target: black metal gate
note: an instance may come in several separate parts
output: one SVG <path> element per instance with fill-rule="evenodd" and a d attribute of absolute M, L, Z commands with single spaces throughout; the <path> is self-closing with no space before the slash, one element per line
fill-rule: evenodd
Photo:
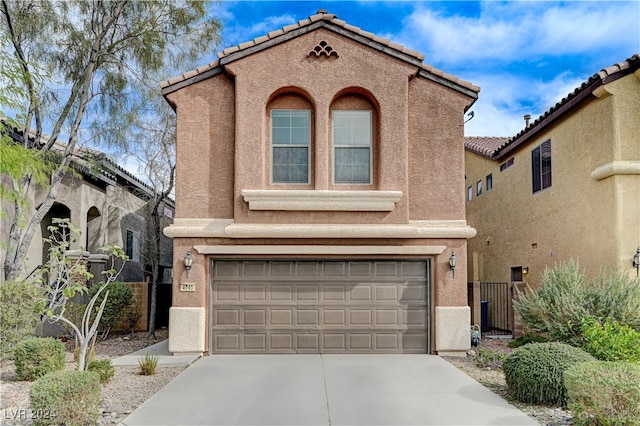
<path fill-rule="evenodd" d="M 512 334 L 513 327 L 512 296 L 512 285 L 508 282 L 480 282 L 481 316 L 481 329 L 483 333 L 500 335 L 501 334 Z"/>

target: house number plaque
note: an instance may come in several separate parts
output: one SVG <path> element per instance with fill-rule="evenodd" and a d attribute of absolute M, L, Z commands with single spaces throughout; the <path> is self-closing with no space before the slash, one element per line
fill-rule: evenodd
<path fill-rule="evenodd" d="M 195 292 L 195 284 L 189 283 L 182 283 L 184 284 L 180 284 L 180 291 L 183 292 Z"/>

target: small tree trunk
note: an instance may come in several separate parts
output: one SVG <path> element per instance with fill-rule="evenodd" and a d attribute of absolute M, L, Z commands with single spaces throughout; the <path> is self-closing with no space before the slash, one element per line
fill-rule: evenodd
<path fill-rule="evenodd" d="M 157 279 L 156 279 L 159 269 L 158 265 L 154 263 L 153 268 L 151 286 L 151 297 L 149 311 L 149 326 L 148 337 L 155 338 L 156 323 L 157 303 Z"/>
<path fill-rule="evenodd" d="M 85 371 L 86 369 L 86 357 L 88 345 L 88 341 L 86 339 L 82 339 L 80 342 L 80 348 L 78 356 L 78 371 Z"/>

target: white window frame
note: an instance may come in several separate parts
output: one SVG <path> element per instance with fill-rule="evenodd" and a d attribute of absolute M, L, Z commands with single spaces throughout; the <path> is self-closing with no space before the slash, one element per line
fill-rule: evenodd
<path fill-rule="evenodd" d="M 311 130 L 312 126 L 311 119 L 311 110 L 305 109 L 272 109 L 270 113 L 270 141 L 271 149 L 270 180 L 272 184 L 281 185 L 308 185 L 311 180 L 311 148 L 312 144 L 311 137 Z M 307 144 L 275 144 L 273 140 L 273 133 L 274 129 L 273 122 L 273 112 L 284 112 L 286 111 L 290 112 L 297 111 L 301 111 L 306 112 L 309 125 L 308 127 Z M 276 182 L 274 179 L 274 157 L 275 159 L 274 151 L 276 147 L 301 148 L 307 148 L 307 171 L 306 169 L 307 178 L 306 182 L 291 181 L 287 182 L 281 182 L 283 181 Z"/>
<path fill-rule="evenodd" d="M 371 185 L 373 181 L 373 112 L 370 110 L 332 110 L 332 178 L 333 184 L 340 185 Z M 336 150 L 343 148 L 364 148 L 366 147 L 369 149 L 368 182 L 337 182 L 336 177 L 337 172 L 336 165 Z M 346 113 L 349 112 L 367 113 L 369 122 L 369 142 L 368 146 L 362 145 L 338 145 L 335 141 L 335 121 L 336 114 Z"/>

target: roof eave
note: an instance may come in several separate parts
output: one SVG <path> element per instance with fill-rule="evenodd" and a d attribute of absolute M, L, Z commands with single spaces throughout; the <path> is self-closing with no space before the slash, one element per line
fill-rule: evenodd
<path fill-rule="evenodd" d="M 169 94 L 188 86 L 225 72 L 225 65 L 265 50 L 269 48 L 318 29 L 323 28 L 351 39 L 371 48 L 419 68 L 418 75 L 425 78 L 464 94 L 477 101 L 479 88 L 470 84 L 466 85 L 429 71 L 423 67 L 424 56 L 411 51 L 405 52 L 394 48 L 391 43 L 384 39 L 377 40 L 368 37 L 357 31 L 352 31 L 348 25 L 343 26 L 329 20 L 321 19 L 304 26 L 288 31 L 249 47 L 242 48 L 229 53 L 222 53 L 216 65 L 207 70 L 188 77 L 186 72 L 183 79 L 170 84 L 168 83 L 174 79 L 168 80 L 162 88 L 162 93 L 165 98 Z"/>
<path fill-rule="evenodd" d="M 583 89 L 575 96 L 561 105 L 548 115 L 536 122 L 531 126 L 527 128 L 502 147 L 498 149 L 495 155 L 495 158 L 498 162 L 520 146 L 544 131 L 548 127 L 555 123 L 559 119 L 564 116 L 567 112 L 575 107 L 586 99 L 590 97 L 595 89 L 603 84 L 602 80 L 598 79 Z"/>

